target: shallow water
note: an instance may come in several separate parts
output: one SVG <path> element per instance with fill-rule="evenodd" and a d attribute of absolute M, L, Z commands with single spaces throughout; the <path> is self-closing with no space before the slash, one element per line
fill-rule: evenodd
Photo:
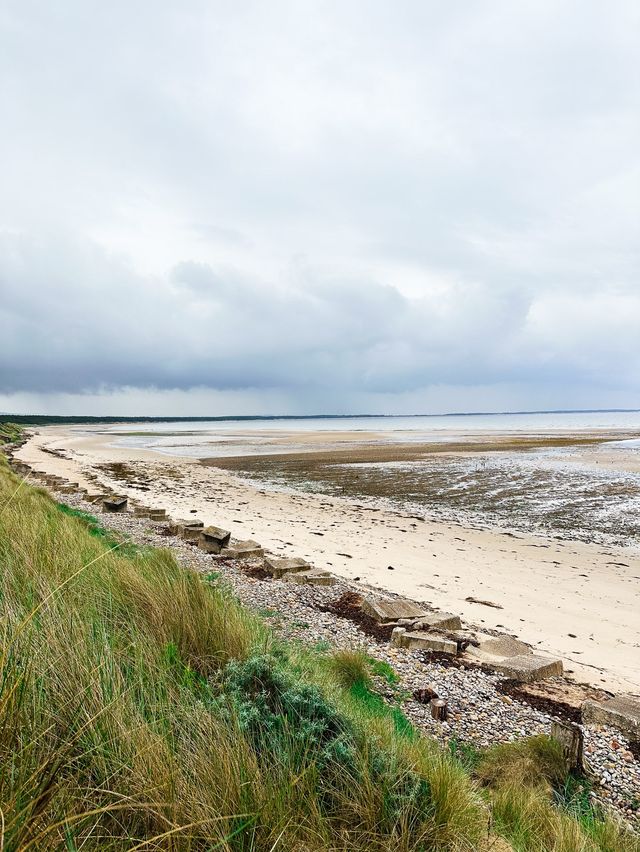
<path fill-rule="evenodd" d="M 571 434 L 585 434 L 594 430 L 610 432 L 613 440 L 617 433 L 640 432 L 640 412 L 608 412 L 491 414 L 361 417 L 280 418 L 274 419 L 193 421 L 177 423 L 165 422 L 115 425 L 106 430 L 108 434 L 113 434 L 116 447 L 151 448 L 164 454 L 199 458 L 303 451 L 309 447 L 305 443 L 310 432 L 325 436 L 328 447 L 343 433 L 374 433 L 377 440 L 385 442 L 428 442 L 432 443 L 468 440 L 485 433 L 527 436 Z"/>

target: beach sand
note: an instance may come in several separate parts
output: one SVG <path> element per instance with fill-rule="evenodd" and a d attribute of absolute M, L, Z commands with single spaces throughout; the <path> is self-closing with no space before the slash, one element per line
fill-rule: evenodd
<path fill-rule="evenodd" d="M 545 653 L 562 657 L 570 677 L 615 691 L 640 692 L 640 550 L 630 547 L 615 547 L 446 522 L 373 507 L 345 498 L 309 493 L 273 491 L 238 476 L 236 472 L 188 458 L 164 455 L 150 450 L 110 446 L 116 436 L 85 428 L 49 427 L 38 429 L 17 455 L 40 470 L 60 474 L 89 488 L 82 471 L 96 472 L 105 486 L 152 506 L 162 507 L 174 518 L 194 517 L 229 529 L 237 539 L 253 538 L 275 554 L 303 557 L 352 581 L 395 592 L 460 615 L 467 623 L 513 634 Z M 487 444 L 503 438 L 484 435 L 475 451 L 484 452 Z M 316 434 L 306 445 L 316 451 L 322 443 Z M 590 444 L 574 451 L 590 460 Z M 376 439 L 359 433 L 358 441 Z M 353 439 L 344 435 L 340 439 L 344 445 Z M 295 439 L 303 444 L 307 437 L 299 434 Z M 618 454 L 610 463 L 622 465 Z M 471 596 L 488 604 L 469 602 Z"/>

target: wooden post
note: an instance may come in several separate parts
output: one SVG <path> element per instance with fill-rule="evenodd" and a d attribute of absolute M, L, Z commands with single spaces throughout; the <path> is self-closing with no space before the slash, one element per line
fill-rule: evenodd
<path fill-rule="evenodd" d="M 554 720 L 551 725 L 551 738 L 556 741 L 561 745 L 566 765 L 568 771 L 573 772 L 582 773 L 583 769 L 583 742 L 584 740 L 582 731 L 576 723 L 570 723 Z"/>
<path fill-rule="evenodd" d="M 448 708 L 447 703 L 444 699 L 438 698 L 431 700 L 430 704 L 432 717 L 436 720 L 441 721 L 446 721 Z"/>

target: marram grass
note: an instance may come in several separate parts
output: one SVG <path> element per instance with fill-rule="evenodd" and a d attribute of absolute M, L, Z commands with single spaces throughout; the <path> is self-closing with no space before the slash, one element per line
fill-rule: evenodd
<path fill-rule="evenodd" d="M 510 838 L 515 850 L 637 851 L 639 847 L 612 822 L 595 821 L 589 828 L 553 804 L 547 786 L 514 790 L 495 770 L 485 772 L 483 789 L 458 760 L 416 733 L 398 709 L 389 707 L 375 694 L 366 657 L 357 651 L 333 655 L 286 644 L 274 638 L 258 617 L 241 607 L 227 587 L 179 567 L 168 551 L 122 547 L 95 528 L 94 522 L 63 511 L 42 491 L 19 483 L 0 460 L 0 850 L 234 850 L 248 852 L 339 850 L 457 852 L 495 848 L 496 832 Z"/>

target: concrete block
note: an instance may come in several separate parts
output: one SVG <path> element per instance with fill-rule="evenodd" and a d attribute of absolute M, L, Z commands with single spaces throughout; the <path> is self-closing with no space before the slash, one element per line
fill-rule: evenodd
<path fill-rule="evenodd" d="M 435 634 L 421 631 L 407 631 L 402 628 L 396 628 L 392 633 L 392 644 L 412 650 L 430 650 L 455 655 L 457 654 L 457 646 L 456 642 Z"/>
<path fill-rule="evenodd" d="M 477 650 L 482 653 L 484 653 L 501 658 L 532 654 L 533 650 L 529 645 L 515 638 L 505 635 L 486 640 L 480 643 Z"/>
<path fill-rule="evenodd" d="M 291 558 L 275 557 L 269 557 L 265 559 L 265 568 L 274 578 L 278 579 L 289 573 L 293 573 L 311 569 L 312 567 L 306 560 L 296 557 Z"/>
<path fill-rule="evenodd" d="M 450 613 L 440 612 L 434 612 L 422 617 L 414 625 L 415 629 L 422 630 L 427 630 L 431 629 L 436 630 L 460 630 L 462 626 L 461 621 L 459 616 Z"/>
<path fill-rule="evenodd" d="M 128 502 L 127 497 L 114 495 L 112 496 L 106 497 L 102 499 L 103 510 L 108 513 L 119 513 L 126 512 Z"/>
<path fill-rule="evenodd" d="M 394 599 L 384 599 L 371 596 L 366 596 L 363 601 L 361 610 L 380 623 L 392 622 L 407 618 L 423 618 L 429 615 L 428 611 L 421 605 L 409 600 L 400 598 Z"/>
<path fill-rule="evenodd" d="M 194 520 L 193 521 L 189 520 L 182 523 L 178 533 L 183 540 L 192 541 L 197 541 L 204 527 L 204 523 L 200 521 Z"/>
<path fill-rule="evenodd" d="M 227 546 L 230 540 L 231 536 L 230 532 L 214 526 L 210 526 L 201 530 L 198 540 L 198 547 L 208 553 L 218 554 L 223 548 Z"/>
<path fill-rule="evenodd" d="M 242 559 L 256 558 L 264 556 L 264 551 L 258 542 L 251 540 L 243 541 L 231 541 L 228 547 L 222 550 L 221 555 L 229 558 Z"/>
<path fill-rule="evenodd" d="M 486 661 L 482 663 L 482 668 L 516 681 L 525 683 L 544 679 L 550 677 L 563 675 L 563 664 L 561 660 L 547 657 L 531 653 L 510 657 L 500 660 Z"/>
<path fill-rule="evenodd" d="M 337 583 L 337 579 L 329 571 L 318 569 L 312 569 L 294 572 L 289 572 L 284 575 L 285 580 L 298 584 L 304 584 L 320 586 L 330 586 Z"/>
<path fill-rule="evenodd" d="M 586 724 L 598 724 L 610 726 L 616 728 L 628 739 L 640 743 L 640 698 L 628 695 L 621 695 L 601 702 L 588 699 L 582 705 L 582 721 Z"/>

